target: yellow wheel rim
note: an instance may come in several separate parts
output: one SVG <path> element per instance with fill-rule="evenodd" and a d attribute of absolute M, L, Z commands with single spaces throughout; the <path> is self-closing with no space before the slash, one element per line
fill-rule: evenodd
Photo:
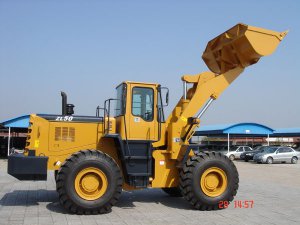
<path fill-rule="evenodd" d="M 205 170 L 201 177 L 200 182 L 200 184 L 201 188 L 205 195 L 209 196 L 210 197 L 215 197 L 219 196 L 224 193 L 227 187 L 227 178 L 226 173 L 221 169 L 216 167 L 212 167 L 206 170 Z"/>
<path fill-rule="evenodd" d="M 95 200 L 103 196 L 107 189 L 108 185 L 108 183 L 106 175 L 100 169 L 93 167 L 88 167 L 88 168 L 81 170 L 77 175 L 75 179 L 75 190 L 76 192 L 82 199 L 87 200 Z"/>

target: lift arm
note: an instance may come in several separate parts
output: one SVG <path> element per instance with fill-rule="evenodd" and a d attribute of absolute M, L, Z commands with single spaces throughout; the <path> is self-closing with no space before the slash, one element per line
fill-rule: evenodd
<path fill-rule="evenodd" d="M 250 26 L 243 24 L 237 24 L 237 25 L 213 39 L 208 44 L 202 56 L 203 59 L 211 72 L 205 72 L 195 75 L 186 75 L 182 77 L 184 89 L 183 95 L 166 122 L 166 137 L 161 139 L 160 143 L 155 143 L 156 146 L 166 145 L 169 153 L 171 153 L 171 159 L 181 160 L 183 152 L 188 144 L 190 139 L 194 133 L 195 128 L 199 126 L 200 122 L 200 118 L 213 100 L 217 99 L 222 93 L 243 71 L 245 67 L 257 63 L 261 57 L 272 54 L 275 50 L 280 42 L 288 32 L 278 32 Z M 192 87 L 186 90 L 189 83 Z"/>

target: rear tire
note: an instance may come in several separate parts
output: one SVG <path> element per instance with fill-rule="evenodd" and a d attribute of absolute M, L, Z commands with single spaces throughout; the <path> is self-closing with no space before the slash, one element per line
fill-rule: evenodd
<path fill-rule="evenodd" d="M 293 164 L 297 164 L 298 158 L 294 156 L 293 158 L 292 156 L 291 163 Z"/>
<path fill-rule="evenodd" d="M 273 158 L 272 157 L 268 157 L 266 161 L 267 164 L 273 164 Z"/>
<path fill-rule="evenodd" d="M 112 206 L 117 202 L 122 190 L 122 179 L 120 170 L 116 162 L 108 155 L 96 150 L 85 150 L 76 153 L 69 157 L 63 164 L 58 172 L 57 179 L 57 189 L 61 205 L 70 212 L 78 214 L 93 214 L 106 213 L 110 211 Z"/>
<path fill-rule="evenodd" d="M 205 154 L 200 154 L 193 156 L 187 160 L 180 174 L 180 188 L 185 199 L 197 209 L 200 210 L 213 210 L 220 209 L 219 205 L 222 201 L 228 203 L 232 201 L 237 192 L 239 184 L 239 176 L 236 168 L 232 161 L 227 157 L 220 153 L 209 153 Z"/>
<path fill-rule="evenodd" d="M 179 187 L 173 187 L 169 188 L 162 188 L 163 191 L 172 197 L 182 197 L 182 195 L 181 191 Z"/>

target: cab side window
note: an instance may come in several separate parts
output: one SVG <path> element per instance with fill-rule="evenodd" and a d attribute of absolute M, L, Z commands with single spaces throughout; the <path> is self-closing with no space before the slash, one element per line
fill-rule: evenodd
<path fill-rule="evenodd" d="M 154 113 L 154 101 L 153 103 L 154 97 L 154 92 L 152 88 L 133 87 L 132 92 L 132 114 L 135 116 L 141 117 L 143 120 L 148 121 L 152 121 L 153 119 Z"/>

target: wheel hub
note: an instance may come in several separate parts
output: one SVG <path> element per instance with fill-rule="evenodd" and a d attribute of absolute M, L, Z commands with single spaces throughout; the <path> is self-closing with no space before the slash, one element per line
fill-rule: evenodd
<path fill-rule="evenodd" d="M 97 178 L 98 177 L 93 174 L 89 174 L 83 177 L 81 182 L 82 182 L 81 184 L 83 189 L 88 192 L 92 192 L 96 190 L 98 187 L 102 186 L 101 183 L 102 183 L 100 179 L 99 181 Z"/>
<path fill-rule="evenodd" d="M 227 178 L 226 173 L 221 169 L 216 167 L 212 167 L 206 170 L 205 170 L 201 177 L 200 182 L 200 186 L 205 195 L 206 195 L 210 197 L 215 197 L 219 196 L 224 193 L 227 187 Z"/>
<path fill-rule="evenodd" d="M 77 175 L 75 181 L 75 188 L 76 192 L 79 196 L 85 200 L 95 200 L 99 198 L 106 192 L 108 185 L 107 177 L 106 176 L 103 171 L 97 168 L 92 167 L 88 167 L 80 171 Z"/>
<path fill-rule="evenodd" d="M 214 174 L 209 174 L 205 179 L 205 187 L 211 190 L 212 190 L 216 189 L 217 185 L 218 187 L 219 181 L 218 177 Z"/>

